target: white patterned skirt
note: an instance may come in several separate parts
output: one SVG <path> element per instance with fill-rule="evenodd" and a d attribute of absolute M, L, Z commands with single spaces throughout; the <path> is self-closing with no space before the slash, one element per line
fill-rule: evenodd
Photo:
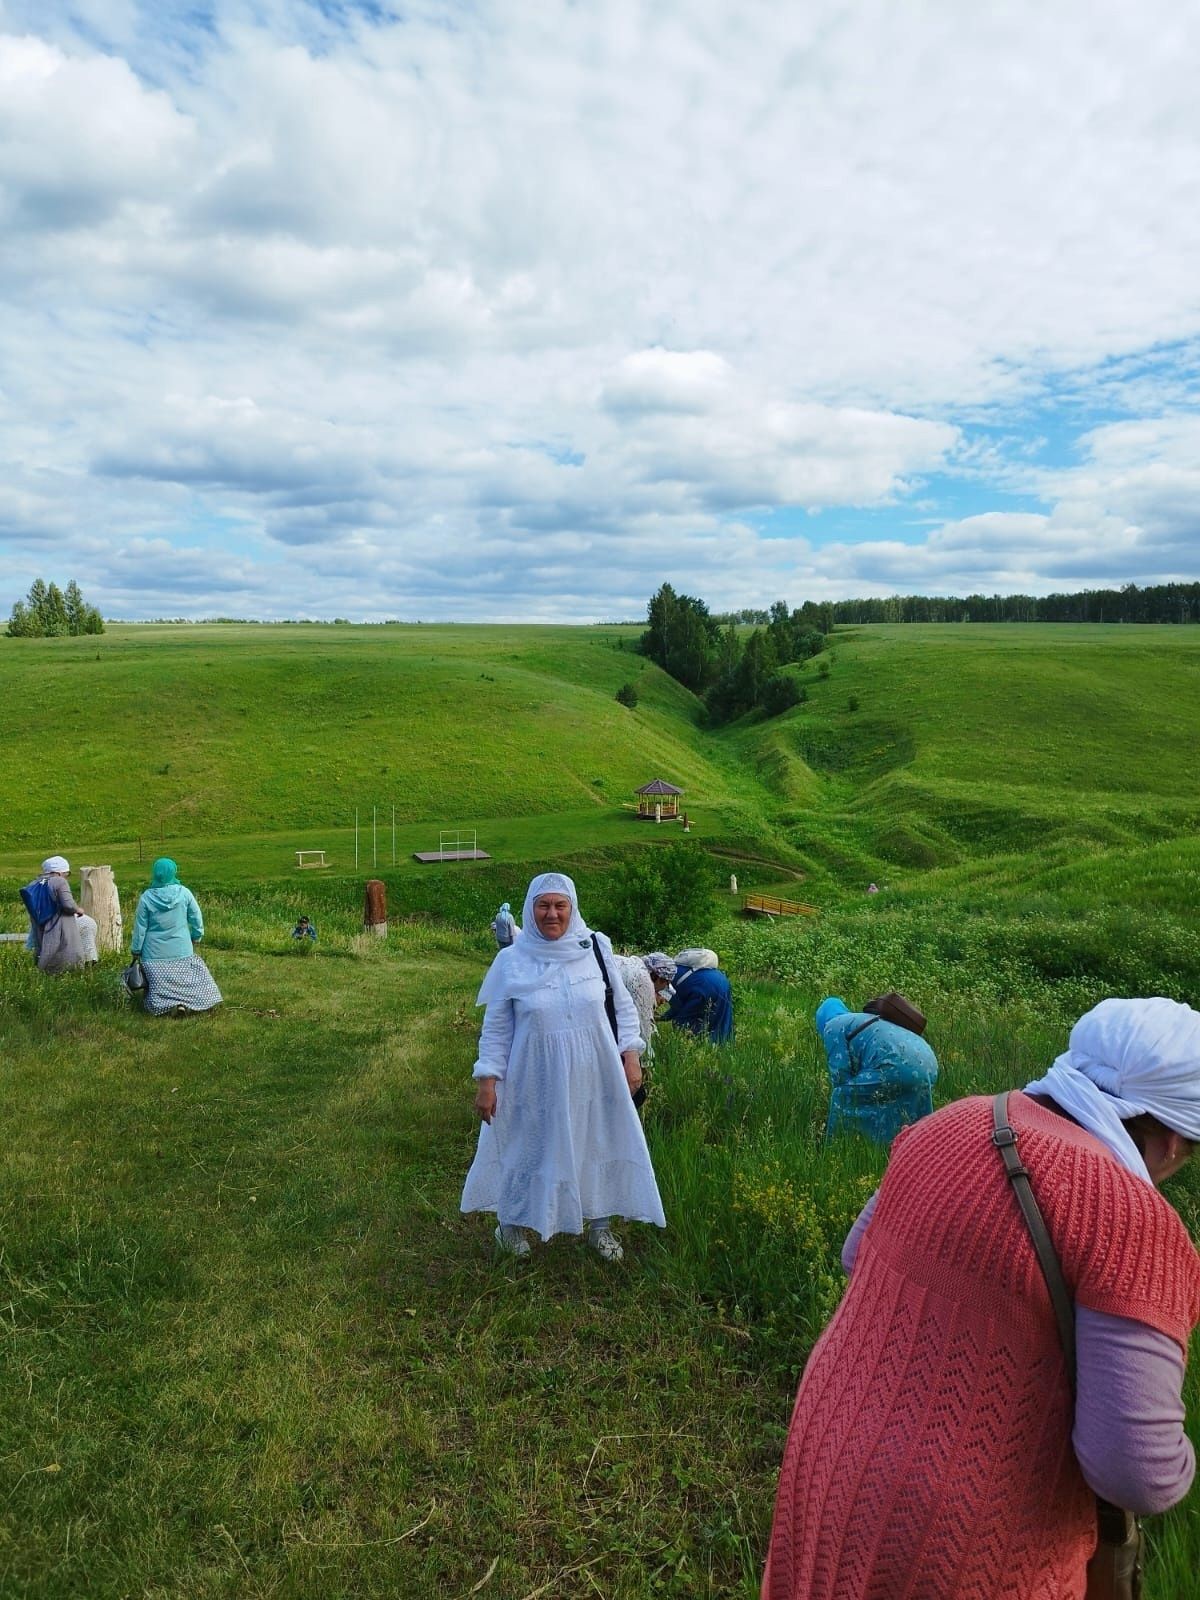
<path fill-rule="evenodd" d="M 171 960 L 143 960 L 148 986 L 144 1004 L 147 1011 L 156 1016 L 182 1009 L 191 1012 L 205 1012 L 222 1003 L 222 996 L 203 960 L 197 954 L 187 958 Z"/>

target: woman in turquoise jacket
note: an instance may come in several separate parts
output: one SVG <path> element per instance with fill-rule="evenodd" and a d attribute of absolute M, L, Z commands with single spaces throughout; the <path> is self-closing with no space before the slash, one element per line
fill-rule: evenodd
<path fill-rule="evenodd" d="M 162 857 L 153 864 L 151 885 L 139 898 L 132 931 L 131 952 L 140 958 L 147 977 L 144 1005 L 154 1015 L 208 1011 L 221 1003 L 222 997 L 203 960 L 195 954 L 193 946 L 204 937 L 203 919 L 197 902 L 190 890 L 178 882 L 176 862 Z"/>
<path fill-rule="evenodd" d="M 888 1145 L 901 1128 L 932 1112 L 932 1090 L 938 1074 L 937 1058 L 931 1046 L 915 1033 L 869 1012 L 851 1012 L 840 998 L 831 997 L 821 1002 L 814 1019 L 826 1053 L 831 1081 L 831 1100 L 825 1136 L 851 1130 Z"/>

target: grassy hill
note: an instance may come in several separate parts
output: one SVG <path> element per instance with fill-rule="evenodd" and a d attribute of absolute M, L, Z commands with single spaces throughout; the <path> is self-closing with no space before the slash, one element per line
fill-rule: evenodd
<path fill-rule="evenodd" d="M 1200 728 L 1200 629 L 1043 626 L 1014 627 L 865 627 L 837 632 L 827 653 L 798 670 L 809 700 L 787 716 L 706 732 L 694 697 L 632 650 L 635 628 L 116 626 L 100 639 L 0 640 L 0 778 L 7 799 L 0 850 L 36 853 L 46 840 L 89 844 L 148 838 L 236 837 L 347 827 L 356 805 L 413 825 L 615 814 L 641 781 L 663 774 L 687 790 L 689 806 L 735 830 L 783 834 L 829 863 L 904 873 L 1068 840 L 1086 850 L 1192 833 L 1200 811 L 1185 754 Z M 629 711 L 613 699 L 622 682 L 636 684 L 640 705 Z M 51 747 L 59 779 L 39 782 Z"/>
<path fill-rule="evenodd" d="M 819 997 L 902 987 L 926 1008 L 942 1070 L 937 1099 L 1025 1082 L 1063 1047 L 1070 1021 L 1104 993 L 1200 994 L 1200 854 L 1189 757 L 1200 731 L 1200 628 L 847 628 L 799 672 L 809 698 L 786 717 L 705 731 L 694 698 L 626 648 L 616 628 L 117 628 L 99 640 L 0 641 L 0 927 L 21 924 L 15 889 L 49 847 L 115 862 L 126 903 L 162 833 L 204 899 L 208 957 L 227 1001 L 212 1017 L 158 1023 L 120 1002 L 116 954 L 91 973 L 43 982 L 17 944 L 0 945 L 9 1139 L 1 1155 L 0 1590 L 18 1596 L 376 1596 L 481 1595 L 750 1600 L 756 1593 L 784 1431 L 798 1371 L 840 1292 L 839 1243 L 886 1158 L 856 1140 L 822 1140 L 827 1081 L 810 1014 Z M 564 861 L 577 875 L 585 908 L 600 906 L 628 850 L 681 833 L 633 824 L 621 804 L 656 773 L 687 787 L 694 842 L 743 879 L 817 902 L 821 915 L 787 924 L 744 924 L 725 893 L 688 940 L 716 945 L 735 981 L 739 1038 L 726 1050 L 663 1039 L 646 1121 L 670 1225 L 663 1237 L 633 1227 L 618 1275 L 560 1239 L 523 1272 L 492 1258 L 488 1223 L 456 1213 L 474 1134 L 468 1079 L 479 1019 L 470 1004 L 490 951 L 485 919 L 536 865 Z M 1195 1494 L 1167 1518 L 1151 1519 L 1148 1600 L 1190 1597 L 1200 1557 Z M 350 815 L 380 805 L 379 865 L 395 921 L 386 943 L 361 934 L 361 876 L 374 865 L 365 827 L 355 874 Z M 455 822 L 478 823 L 495 860 L 471 867 L 417 869 L 402 858 Z M 1171 1199 L 1200 1232 L 1200 1169 L 1172 1178 Z M 290 851 L 308 843 L 332 850 L 332 873 L 296 874 Z M 287 932 L 298 909 L 316 914 L 321 943 L 298 951 Z M 1200 1420 L 1200 1349 L 1193 1348 L 1186 1399 Z M 612 698 L 632 678 L 642 699 L 631 713 Z"/>
<path fill-rule="evenodd" d="M 0 642 L 0 779 L 9 798 L 4 835 L 15 844 L 55 836 L 110 842 L 166 829 L 176 836 L 252 833 L 348 821 L 355 806 L 396 806 L 399 821 L 455 822 L 613 806 L 660 772 L 715 804 L 735 800 L 745 788 L 698 734 L 694 698 L 642 657 L 620 650 L 616 631 L 549 628 L 114 627 L 102 638 Z M 46 763 L 49 737 L 69 778 L 53 785 L 28 781 Z M 615 703 L 615 692 L 626 680 L 637 684 L 641 704 L 633 711 Z"/>

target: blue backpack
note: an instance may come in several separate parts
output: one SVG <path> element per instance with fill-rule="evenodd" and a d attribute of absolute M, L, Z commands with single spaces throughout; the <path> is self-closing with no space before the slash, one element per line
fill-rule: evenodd
<path fill-rule="evenodd" d="M 44 880 L 39 878 L 19 890 L 20 897 L 31 919 L 37 927 L 43 928 L 59 915 L 59 909 L 49 886 Z"/>

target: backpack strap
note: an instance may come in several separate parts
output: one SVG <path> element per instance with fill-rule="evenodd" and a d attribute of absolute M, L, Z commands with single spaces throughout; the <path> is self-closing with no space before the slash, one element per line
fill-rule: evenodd
<path fill-rule="evenodd" d="M 1008 1091 L 996 1095 L 993 1100 L 994 1129 L 991 1138 L 1002 1159 L 1026 1223 L 1053 1306 L 1073 1394 L 1076 1380 L 1075 1322 L 1073 1301 L 1065 1281 L 1055 1248 L 1031 1188 L 1028 1171 L 1023 1164 L 1017 1150 L 1018 1136 L 1008 1121 Z"/>
<path fill-rule="evenodd" d="M 616 1015 L 613 991 L 607 968 L 600 950 L 598 941 L 593 935 L 592 948 L 604 985 L 604 1006 L 615 1043 L 619 1041 L 619 1030 Z"/>
<path fill-rule="evenodd" d="M 1030 1185 L 1028 1173 L 1016 1149 L 1018 1136 L 1008 1122 L 1008 1092 L 1002 1092 L 993 1098 L 993 1143 L 1000 1153 L 1030 1233 L 1053 1305 L 1073 1397 L 1076 1391 L 1076 1360 L 1074 1304 L 1064 1278 L 1058 1257 Z M 1093 1558 L 1099 1577 L 1123 1579 L 1128 1588 L 1111 1587 L 1112 1594 L 1127 1593 L 1134 1597 L 1142 1595 L 1142 1535 L 1136 1516 L 1096 1495 L 1097 1521 L 1099 1542 Z M 1093 1590 L 1092 1567 L 1089 1563 L 1089 1593 Z M 1110 1589 L 1096 1589 L 1107 1594 Z"/>
<path fill-rule="evenodd" d="M 847 1044 L 851 1042 L 868 1028 L 883 1019 L 877 1015 L 872 1015 L 866 1020 L 847 1032 L 844 1037 Z"/>

